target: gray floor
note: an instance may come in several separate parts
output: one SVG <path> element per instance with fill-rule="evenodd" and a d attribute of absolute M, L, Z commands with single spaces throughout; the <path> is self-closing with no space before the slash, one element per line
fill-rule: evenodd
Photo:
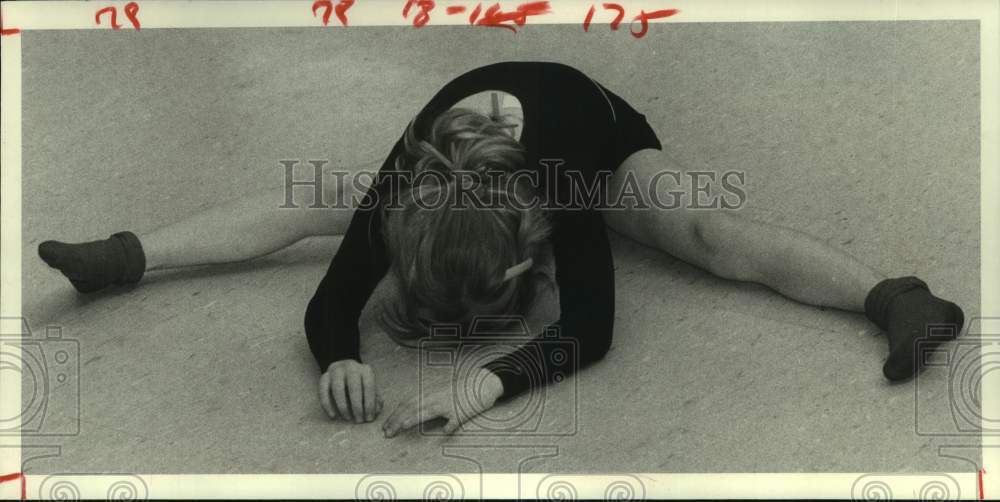
<path fill-rule="evenodd" d="M 861 316 L 795 304 L 758 286 L 726 282 L 620 238 L 615 239 L 617 310 L 615 344 L 605 360 L 546 392 L 545 431 L 577 431 L 567 436 L 382 438 L 380 426 L 328 422 L 316 401 L 316 371 L 303 336 L 302 312 L 337 245 L 337 239 L 318 238 L 249 264 L 150 276 L 139 288 L 83 298 L 35 256 L 42 239 L 87 240 L 123 229 L 144 232 L 259 188 L 281 185 L 281 159 L 329 159 L 338 166 L 371 169 L 378 163 L 416 110 L 446 80 L 473 66 L 506 59 L 549 59 L 578 66 L 643 111 L 674 158 L 692 168 L 747 171 L 748 215 L 808 231 L 893 275 L 919 274 L 939 294 L 961 303 L 969 317 L 979 314 L 979 34 L 975 22 L 858 23 L 700 24 L 652 26 L 644 39 L 574 26 L 528 26 L 515 36 L 503 30 L 457 28 L 265 29 L 30 32 L 23 34 L 24 313 L 35 330 L 54 323 L 80 342 L 80 432 L 57 440 L 61 455 L 29 463 L 27 473 L 69 472 L 212 473 L 438 472 L 471 470 L 468 462 L 442 455 L 443 444 L 558 446 L 558 455 L 526 464 L 534 471 L 585 472 L 947 471 L 971 469 L 967 464 L 937 455 L 941 439 L 915 434 L 918 420 L 939 430 L 953 429 L 945 371 L 928 371 L 917 384 L 889 385 L 881 375 L 886 339 Z M 390 407 L 416 389 L 416 354 L 379 334 L 370 312 L 363 322 L 363 355 L 376 369 Z M 514 470 L 520 450 L 500 450 L 492 470 Z M 68 405 L 52 405 L 53 423 L 73 417 Z M 523 398 L 496 410 L 499 415 L 519 413 Z"/>

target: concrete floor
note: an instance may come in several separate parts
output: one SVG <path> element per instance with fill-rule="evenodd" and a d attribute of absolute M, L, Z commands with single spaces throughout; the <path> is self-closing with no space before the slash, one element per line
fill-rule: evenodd
<path fill-rule="evenodd" d="M 153 275 L 138 288 L 82 298 L 35 256 L 42 239 L 87 240 L 123 229 L 144 232 L 256 189 L 282 184 L 281 159 L 329 159 L 338 166 L 373 169 L 423 101 L 450 78 L 477 65 L 508 59 L 545 59 L 573 64 L 627 99 L 647 117 L 674 158 L 689 168 L 747 171 L 748 215 L 805 230 L 893 275 L 919 274 L 939 294 L 963 305 L 968 318 L 979 314 L 979 35 L 974 22 L 830 23 L 656 25 L 644 39 L 576 26 L 528 26 L 515 36 L 504 30 L 457 28 L 262 29 L 35 32 L 23 33 L 23 281 L 25 315 L 35 330 L 54 323 L 80 342 L 80 433 L 48 440 L 63 447 L 59 456 L 29 462 L 27 472 L 249 473 L 438 472 L 473 470 L 468 462 L 443 455 L 442 446 L 463 444 L 557 446 L 558 455 L 525 464 L 527 470 L 565 472 L 661 472 L 948 471 L 972 469 L 965 463 L 937 455 L 941 439 L 915 434 L 917 419 L 940 430 L 953 430 L 945 371 L 929 371 L 915 384 L 889 385 L 880 374 L 887 341 L 862 316 L 799 305 L 757 286 L 722 281 L 666 256 L 615 237 L 617 315 L 614 347 L 605 360 L 546 392 L 545 430 L 577 432 L 566 436 L 382 438 L 380 424 L 356 425 L 328 421 L 316 401 L 316 370 L 303 334 L 302 314 L 336 247 L 337 239 L 318 238 L 249 264 Z M 370 311 L 363 320 L 363 356 L 376 369 L 389 407 L 416 390 L 417 354 L 380 334 Z M 489 470 L 513 471 L 522 450 L 497 451 Z M 49 409 L 56 423 L 74 415 L 66 404 Z M 523 398 L 495 410 L 499 416 L 519 413 Z"/>

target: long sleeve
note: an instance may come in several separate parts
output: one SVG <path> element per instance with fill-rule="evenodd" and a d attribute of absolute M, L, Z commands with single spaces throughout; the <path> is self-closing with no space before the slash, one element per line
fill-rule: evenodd
<path fill-rule="evenodd" d="M 305 330 L 309 346 L 322 372 L 333 362 L 345 359 L 354 359 L 360 362 L 360 334 L 358 324 L 361 312 L 378 283 L 386 274 L 389 264 L 381 232 L 380 210 L 377 203 L 381 197 L 388 196 L 387 186 L 391 186 L 384 175 L 391 161 L 402 147 L 398 141 L 375 182 L 366 194 L 366 200 L 355 212 L 339 247 L 325 275 L 319 285 L 307 308 L 305 318 Z"/>
<path fill-rule="evenodd" d="M 540 335 L 511 353 L 494 360 L 484 366 L 500 378 L 504 389 L 502 399 L 509 398 L 527 389 L 545 384 L 583 368 L 604 357 L 611 345 L 614 315 L 614 283 L 613 262 L 605 226 L 601 215 L 594 210 L 560 212 L 552 238 L 560 300 L 560 319 L 545 330 L 558 336 Z"/>

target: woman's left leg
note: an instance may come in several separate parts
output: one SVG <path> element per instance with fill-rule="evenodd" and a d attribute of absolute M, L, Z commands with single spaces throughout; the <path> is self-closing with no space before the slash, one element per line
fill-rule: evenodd
<path fill-rule="evenodd" d="M 655 188 L 664 171 L 680 172 L 659 150 L 640 150 L 626 159 L 613 176 L 608 188 L 610 207 L 604 213 L 606 223 L 620 233 L 726 278 L 763 284 L 793 299 L 809 304 L 862 312 L 888 334 L 890 353 L 883 368 L 884 375 L 892 381 L 910 378 L 920 369 L 923 359 L 917 347 L 928 348 L 956 337 L 964 324 L 964 314 L 956 304 L 934 296 L 924 282 L 913 276 L 891 279 L 847 254 L 797 230 L 751 220 L 721 209 L 694 209 L 681 204 L 675 209 L 656 209 L 650 200 L 639 206 L 634 198 L 618 199 L 622 193 L 639 193 L 646 197 L 656 197 Z M 614 210 L 620 200 L 623 208 Z"/>
<path fill-rule="evenodd" d="M 811 236 L 789 228 L 755 221 L 725 209 L 695 209 L 684 206 L 693 194 L 687 193 L 677 208 L 665 209 L 655 207 L 649 198 L 663 195 L 649 192 L 658 184 L 665 185 L 663 171 L 678 172 L 677 180 L 688 178 L 659 150 L 640 150 L 626 159 L 611 179 L 608 190 L 613 202 L 627 185 L 640 188 L 646 204 L 636 207 L 635 200 L 621 199 L 623 209 L 607 209 L 604 213 L 606 223 L 616 231 L 641 243 L 658 249 L 727 279 L 761 283 L 793 299 L 804 303 L 864 313 L 864 302 L 869 291 L 886 276 L 845 253 Z"/>

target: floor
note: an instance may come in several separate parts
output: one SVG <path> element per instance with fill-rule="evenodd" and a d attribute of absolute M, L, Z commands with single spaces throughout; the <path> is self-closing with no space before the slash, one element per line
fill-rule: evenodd
<path fill-rule="evenodd" d="M 915 382 L 892 386 L 880 375 L 887 341 L 863 316 L 793 303 L 759 286 L 724 281 L 664 255 L 615 236 L 617 317 L 614 347 L 604 360 L 544 392 L 544 412 L 533 434 L 491 438 L 470 433 L 450 438 L 413 433 L 384 440 L 379 423 L 359 425 L 328 421 L 316 400 L 316 369 L 303 335 L 303 312 L 339 241 L 318 237 L 252 263 L 151 275 L 139 287 L 82 297 L 34 254 L 41 240 L 88 241 L 124 229 L 145 232 L 253 190 L 282 185 L 281 159 L 329 159 L 337 168 L 374 169 L 415 111 L 446 80 L 474 66 L 509 59 L 551 60 L 575 65 L 643 111 L 676 161 L 693 169 L 746 172 L 747 215 L 809 232 L 894 276 L 917 274 L 938 294 L 962 304 L 969 319 L 979 313 L 979 36 L 976 22 L 679 24 L 655 25 L 641 41 L 625 33 L 566 26 L 528 26 L 515 35 L 503 30 L 460 28 L 258 29 L 28 32 L 23 35 L 23 312 L 35 332 L 59 325 L 63 339 L 79 342 L 79 403 L 73 382 L 47 410 L 45 427 L 62 430 L 35 442 L 61 447 L 58 455 L 28 462 L 27 472 L 256 473 L 455 472 L 474 467 L 446 447 L 477 445 L 495 448 L 468 449 L 487 471 L 513 471 L 530 452 L 550 452 L 522 466 L 535 472 L 768 472 L 971 471 L 970 464 L 938 454 L 953 438 L 918 433 L 956 430 L 947 370 L 930 370 Z M 389 408 L 417 389 L 419 353 L 390 342 L 367 311 L 362 322 L 363 356 L 377 371 Z M 509 418 L 538 403 L 524 396 L 491 412 Z M 550 297 L 533 322 L 555 314 Z"/>

